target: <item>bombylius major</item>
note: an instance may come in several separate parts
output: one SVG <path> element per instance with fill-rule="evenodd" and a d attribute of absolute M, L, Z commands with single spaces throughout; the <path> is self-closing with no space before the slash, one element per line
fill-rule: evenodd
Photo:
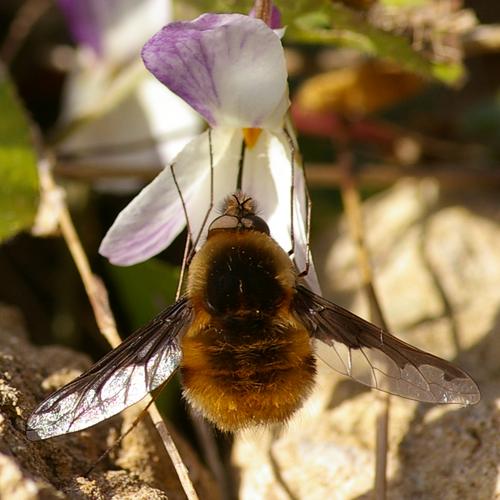
<path fill-rule="evenodd" d="M 363 319 L 315 294 L 304 285 L 288 255 L 271 237 L 266 222 L 257 216 L 253 199 L 238 191 L 225 201 L 223 213 L 210 224 L 206 241 L 193 259 L 189 269 L 186 294 L 103 358 L 85 373 L 44 400 L 28 419 L 28 435 L 30 439 L 42 439 L 84 429 L 108 418 L 140 400 L 149 392 L 163 384 L 180 367 L 184 395 L 191 405 L 221 430 L 234 431 L 254 425 L 284 422 L 301 406 L 313 387 L 316 370 L 316 354 L 338 371 L 374 388 L 423 402 L 473 404 L 481 399 L 478 387 L 468 374 L 448 362 L 409 345 Z"/>

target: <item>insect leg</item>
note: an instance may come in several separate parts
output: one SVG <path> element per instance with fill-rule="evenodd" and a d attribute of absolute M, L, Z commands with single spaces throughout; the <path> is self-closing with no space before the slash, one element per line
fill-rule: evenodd
<path fill-rule="evenodd" d="M 292 249 L 288 253 L 291 257 L 295 252 L 295 230 L 294 232 L 295 223 L 294 219 L 295 213 L 295 209 L 294 204 L 296 188 L 295 183 L 296 166 L 295 164 L 296 144 L 291 134 L 288 129 L 289 124 L 287 123 L 283 130 L 289 144 L 291 156 L 290 160 L 291 166 L 290 206 L 290 233 Z M 302 166 L 302 174 L 304 177 L 304 194 L 306 202 L 306 217 L 305 226 L 306 234 L 305 265 L 304 269 L 298 272 L 298 276 L 301 277 L 307 276 L 310 266 L 310 233 L 311 209 L 312 205 L 307 186 L 307 180 L 305 170 Z"/>
<path fill-rule="evenodd" d="M 214 168 L 213 155 L 212 134 L 212 130 L 210 129 L 208 130 L 209 150 L 210 172 L 210 200 L 209 205 L 205 214 L 202 224 L 191 249 L 190 260 L 195 253 L 198 244 L 201 238 L 204 229 L 206 225 L 214 204 Z"/>
<path fill-rule="evenodd" d="M 181 189 L 178 182 L 176 178 L 174 169 L 175 165 L 171 163 L 170 168 L 174 183 L 176 187 L 181 203 L 183 210 L 186 223 L 187 231 L 186 241 L 184 251 L 181 268 L 179 280 L 176 292 L 176 301 L 180 296 L 181 292 L 185 274 L 188 266 L 192 257 L 190 251 L 192 247 L 192 233 L 186 206 L 182 193 Z"/>
<path fill-rule="evenodd" d="M 309 271 L 311 258 L 310 243 L 310 234 L 311 220 L 312 204 L 309 193 L 307 187 L 307 181 L 304 170 L 303 174 L 304 176 L 304 192 L 306 199 L 306 255 L 305 268 L 297 274 L 300 277 L 308 276 L 307 275 Z"/>

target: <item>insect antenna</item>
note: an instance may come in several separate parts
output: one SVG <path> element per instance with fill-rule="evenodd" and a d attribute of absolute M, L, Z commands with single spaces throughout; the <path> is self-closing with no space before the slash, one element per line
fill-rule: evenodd
<path fill-rule="evenodd" d="M 199 231 L 195 240 L 193 237 L 193 231 L 192 231 L 186 204 L 182 191 L 175 174 L 175 164 L 170 164 L 170 169 L 175 186 L 180 199 L 186 223 L 187 230 L 187 234 L 180 274 L 176 295 L 176 301 L 180 296 L 186 271 L 196 251 L 197 246 L 206 225 L 214 204 L 214 177 L 213 156 L 212 133 L 211 129 L 208 130 L 209 148 L 210 176 L 210 201 Z"/>
<path fill-rule="evenodd" d="M 209 206 L 205 214 L 202 224 L 198 233 L 196 239 L 193 243 L 193 247 L 191 251 L 192 255 L 190 257 L 192 258 L 203 233 L 203 231 L 208 222 L 208 218 L 213 208 L 214 202 L 214 167 L 213 154 L 212 133 L 212 129 L 208 128 L 209 151 L 210 173 L 210 199 Z"/>
<path fill-rule="evenodd" d="M 83 477 L 88 477 L 91 472 L 96 468 L 98 464 L 108 456 L 110 452 L 117 448 L 122 442 L 124 438 L 132 432 L 137 426 L 142 419 L 147 415 L 148 411 L 151 406 L 156 400 L 160 394 L 162 390 L 168 382 L 168 381 L 162 385 L 157 388 L 154 395 L 150 397 L 150 399 L 145 406 L 134 420 L 128 429 L 118 437 L 118 439 L 102 453 L 89 469 L 84 473 Z"/>
<path fill-rule="evenodd" d="M 176 177 L 174 168 L 176 164 L 171 164 L 170 167 L 171 174 L 180 199 L 186 223 L 187 232 L 180 274 L 175 297 L 177 301 L 180 296 L 182 289 L 185 273 L 188 266 L 189 266 L 193 239 L 192 238 L 192 233 L 186 206 L 182 192 Z"/>

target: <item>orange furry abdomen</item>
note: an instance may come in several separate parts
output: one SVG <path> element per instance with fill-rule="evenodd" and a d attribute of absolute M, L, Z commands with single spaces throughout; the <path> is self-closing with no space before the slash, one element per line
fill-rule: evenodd
<path fill-rule="evenodd" d="M 208 315 L 201 314 L 202 319 L 194 322 L 192 327 L 183 338 L 182 345 L 183 357 L 181 368 L 185 396 L 191 405 L 223 431 L 234 431 L 254 425 L 284 422 L 299 408 L 312 389 L 316 370 L 309 335 L 301 325 L 287 317 L 278 315 L 257 320 L 231 319 L 232 329 Z"/>

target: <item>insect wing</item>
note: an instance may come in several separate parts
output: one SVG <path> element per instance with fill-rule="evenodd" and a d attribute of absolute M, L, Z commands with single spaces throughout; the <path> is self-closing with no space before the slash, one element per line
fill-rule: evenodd
<path fill-rule="evenodd" d="M 295 311 L 306 328 L 317 341 L 317 355 L 332 368 L 341 373 L 349 376 L 364 384 L 377 389 L 404 397 L 425 402 L 444 403 L 475 404 L 480 400 L 479 389 L 469 375 L 449 362 L 411 346 L 378 327 L 366 321 L 343 308 L 328 301 L 300 285 L 296 289 L 296 294 L 294 303 Z"/>
<path fill-rule="evenodd" d="M 108 418 L 139 401 L 149 392 L 163 384 L 175 371 L 181 360 L 179 337 L 191 323 L 192 311 L 187 299 L 181 299 L 158 315 L 148 324 L 129 337 L 121 344 L 110 352 L 83 374 L 45 399 L 35 410 L 29 418 L 27 424 L 27 437 L 32 440 L 44 439 L 84 429 Z"/>

